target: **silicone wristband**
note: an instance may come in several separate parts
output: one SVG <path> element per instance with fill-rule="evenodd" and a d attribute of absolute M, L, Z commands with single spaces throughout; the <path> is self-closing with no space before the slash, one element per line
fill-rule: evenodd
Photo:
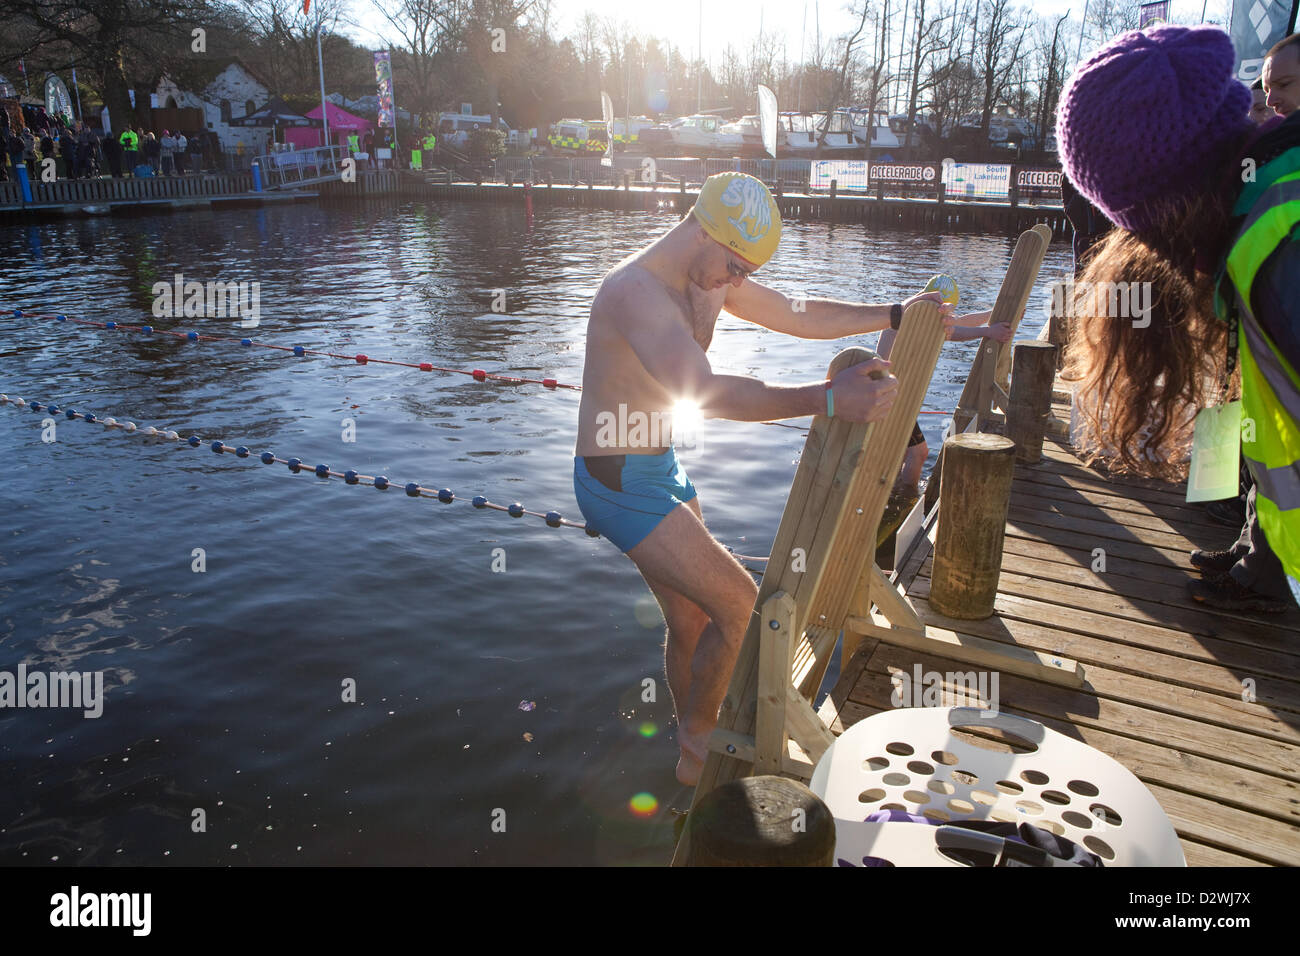
<path fill-rule="evenodd" d="M 834 417 L 834 412 L 833 389 L 832 383 L 828 381 L 826 385 L 827 418 Z"/>

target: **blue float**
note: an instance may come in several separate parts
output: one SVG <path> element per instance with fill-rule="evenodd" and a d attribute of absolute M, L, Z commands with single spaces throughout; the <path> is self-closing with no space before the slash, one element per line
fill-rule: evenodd
<path fill-rule="evenodd" d="M 315 473 L 318 477 L 325 478 L 329 478 L 330 468 L 327 464 L 318 464 L 315 468 Z"/>
<path fill-rule="evenodd" d="M 378 490 L 386 490 L 389 486 L 390 483 L 388 478 L 384 476 L 377 476 L 374 480 L 374 487 Z"/>
<path fill-rule="evenodd" d="M 299 473 L 301 466 L 301 460 L 297 458 L 292 458 L 287 461 L 287 466 L 292 473 Z"/>
<path fill-rule="evenodd" d="M 448 489 L 439 489 L 437 496 L 439 501 L 443 503 L 452 503 L 454 500 L 454 494 Z"/>
<path fill-rule="evenodd" d="M 514 502 L 508 506 L 508 513 L 513 517 L 523 517 L 524 511 L 522 504 L 518 502 Z"/>
<path fill-rule="evenodd" d="M 415 482 L 408 482 L 404 489 L 406 494 L 411 497 L 418 497 L 420 494 L 420 485 Z"/>

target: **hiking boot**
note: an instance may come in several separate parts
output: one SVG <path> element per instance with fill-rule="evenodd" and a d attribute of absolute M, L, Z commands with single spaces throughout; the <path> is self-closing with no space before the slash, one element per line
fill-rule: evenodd
<path fill-rule="evenodd" d="M 1205 506 L 1206 515 L 1211 520 L 1227 527 L 1241 528 L 1246 522 L 1246 509 L 1244 500 L 1239 497 L 1211 502 Z"/>
<path fill-rule="evenodd" d="M 1190 554 L 1190 562 L 1192 566 L 1207 576 L 1226 574 L 1232 568 L 1243 555 L 1235 547 L 1229 549 L 1217 551 L 1195 550 Z"/>
<path fill-rule="evenodd" d="M 1271 597 L 1243 587 L 1230 574 L 1224 573 L 1216 576 L 1188 582 L 1188 591 L 1195 602 L 1223 610 L 1275 614 L 1284 613 L 1291 609 L 1291 601 Z"/>

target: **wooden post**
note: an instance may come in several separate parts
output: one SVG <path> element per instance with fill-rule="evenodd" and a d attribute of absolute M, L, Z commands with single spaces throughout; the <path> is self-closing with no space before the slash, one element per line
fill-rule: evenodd
<path fill-rule="evenodd" d="M 987 619 L 993 611 L 1001 565 L 1004 533 L 1015 460 L 1015 443 L 1006 437 L 977 433 L 955 435 L 944 444 L 937 536 L 934 552 L 930 600 L 932 608 L 949 617 L 968 620 Z"/>
<path fill-rule="evenodd" d="M 833 178 L 830 183 L 829 198 L 833 201 L 837 198 L 837 180 Z"/>
<path fill-rule="evenodd" d="M 1042 457 L 1042 447 L 1048 414 L 1050 410 L 1053 384 L 1056 367 L 1056 346 L 1043 341 L 1025 341 L 1014 345 L 1013 368 L 1006 419 L 1006 435 L 1016 444 L 1016 461 L 1036 464 Z"/>
<path fill-rule="evenodd" d="M 1070 332 L 1069 315 L 1073 308 L 1073 283 L 1065 281 L 1060 281 L 1052 284 L 1050 291 L 1051 301 L 1049 312 L 1048 341 L 1057 347 L 1056 367 L 1059 371 L 1064 365 L 1065 350 L 1069 340 Z"/>
<path fill-rule="evenodd" d="M 802 783 L 782 777 L 763 775 L 734 780 L 711 791 L 691 810 L 685 825 L 685 866 L 780 866 L 817 867 L 833 865 L 836 834 L 834 818 L 826 804 Z"/>

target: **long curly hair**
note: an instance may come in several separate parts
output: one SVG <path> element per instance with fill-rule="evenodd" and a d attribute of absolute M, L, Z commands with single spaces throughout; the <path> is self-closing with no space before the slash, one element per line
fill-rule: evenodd
<path fill-rule="evenodd" d="M 1227 325 L 1215 317 L 1213 306 L 1214 271 L 1232 236 L 1231 208 L 1237 191 L 1229 187 L 1170 203 L 1157 214 L 1158 226 L 1141 236 L 1117 227 L 1092 249 L 1068 304 L 1073 318 L 1063 377 L 1078 382 L 1075 402 L 1081 421 L 1080 450 L 1089 463 L 1103 457 L 1112 471 L 1171 479 L 1184 477 L 1195 412 L 1223 398 L 1222 389 L 1227 357 Z M 1117 283 L 1150 283 L 1149 313 L 1141 321 L 1114 317 L 1114 295 L 1106 292 Z"/>

